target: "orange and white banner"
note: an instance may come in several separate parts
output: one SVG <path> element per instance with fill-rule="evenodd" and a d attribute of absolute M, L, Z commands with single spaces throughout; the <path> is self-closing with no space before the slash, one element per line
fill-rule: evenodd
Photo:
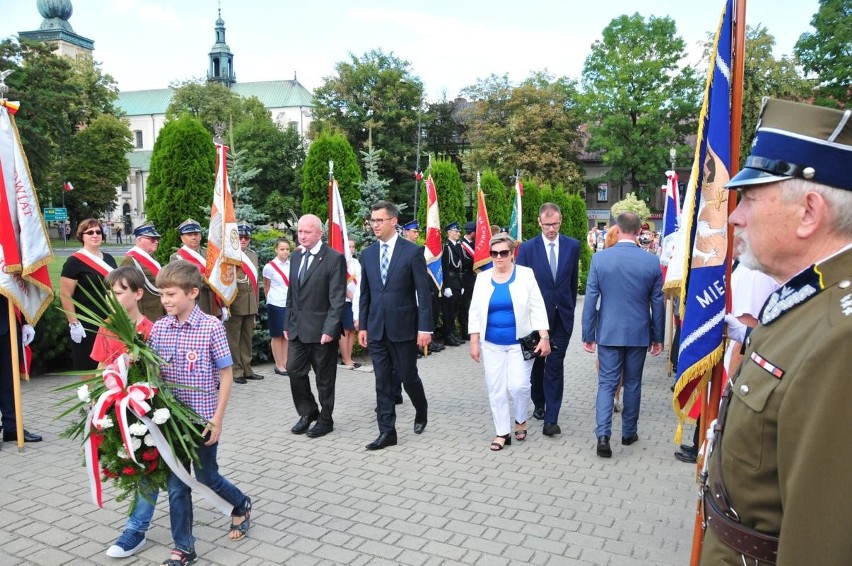
<path fill-rule="evenodd" d="M 226 307 L 233 302 L 237 292 L 236 267 L 242 265 L 242 254 L 239 242 L 236 218 L 227 172 L 227 156 L 228 146 L 216 142 L 217 158 L 217 167 L 208 237 L 206 265 L 210 286 L 219 297 Z"/>

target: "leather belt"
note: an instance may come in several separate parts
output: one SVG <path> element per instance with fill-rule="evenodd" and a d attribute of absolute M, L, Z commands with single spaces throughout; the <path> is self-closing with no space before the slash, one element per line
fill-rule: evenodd
<path fill-rule="evenodd" d="M 742 555 L 763 563 L 770 564 L 776 564 L 779 538 L 774 536 L 764 534 L 743 525 L 726 514 L 717 506 L 716 502 L 709 489 L 705 489 L 703 498 L 706 523 L 720 541 Z"/>

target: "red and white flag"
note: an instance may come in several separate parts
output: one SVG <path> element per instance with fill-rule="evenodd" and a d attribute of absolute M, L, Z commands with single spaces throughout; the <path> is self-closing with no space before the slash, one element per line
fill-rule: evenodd
<path fill-rule="evenodd" d="M 74 188 L 71 182 L 70 181 L 64 183 L 64 190 L 68 192 L 70 192 L 74 190 Z"/>
<path fill-rule="evenodd" d="M 430 174 L 426 181 L 427 199 L 426 228 L 426 238 L 424 252 L 427 267 L 431 277 L 439 289 L 443 286 L 443 282 L 442 263 L 441 259 L 443 248 L 442 243 L 437 195 L 437 191 L 432 177 Z"/>
<path fill-rule="evenodd" d="M 227 172 L 227 156 L 228 146 L 216 142 L 217 158 L 217 167 L 208 237 L 208 245 L 206 265 L 209 284 L 225 306 L 230 306 L 237 293 L 236 267 L 242 265 L 242 254 L 240 246 L 235 212 Z"/>
<path fill-rule="evenodd" d="M 20 311 L 30 324 L 34 326 L 53 300 L 53 292 L 47 268 L 48 264 L 53 261 L 53 254 L 38 201 L 13 115 L 18 107 L 17 103 L 0 100 L 0 293 L 7 297 Z"/>
<path fill-rule="evenodd" d="M 329 183 L 330 195 L 329 211 L 330 211 L 329 223 L 328 246 L 344 255 L 348 267 L 352 258 L 348 242 L 348 236 L 346 222 L 338 184 L 336 179 L 331 179 Z M 355 274 L 347 269 L 347 281 L 358 284 L 355 280 Z"/>
<path fill-rule="evenodd" d="M 483 190 L 478 190 L 478 203 L 474 249 L 474 270 L 477 272 L 492 268 L 493 264 L 490 255 L 490 246 L 491 230 Z"/>

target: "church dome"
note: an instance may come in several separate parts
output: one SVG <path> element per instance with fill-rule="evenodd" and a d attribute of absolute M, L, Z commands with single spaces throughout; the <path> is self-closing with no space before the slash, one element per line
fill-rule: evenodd
<path fill-rule="evenodd" d="M 73 12 L 73 8 L 70 0 L 37 0 L 37 7 L 39 12 L 43 18 L 48 19 L 56 18 L 67 21 L 71 16 Z"/>

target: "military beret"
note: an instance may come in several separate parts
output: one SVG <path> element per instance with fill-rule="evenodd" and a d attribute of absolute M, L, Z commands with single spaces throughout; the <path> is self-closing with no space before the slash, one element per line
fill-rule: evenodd
<path fill-rule="evenodd" d="M 161 235 L 157 231 L 153 224 L 148 222 L 142 224 L 135 228 L 132 234 L 135 237 L 161 238 Z"/>
<path fill-rule="evenodd" d="M 852 169 L 848 166 L 852 159 L 852 120 L 849 120 L 850 110 L 844 111 L 781 100 L 765 98 L 750 154 L 743 168 L 725 186 L 733 189 L 799 178 L 840 189 L 852 190 Z"/>

